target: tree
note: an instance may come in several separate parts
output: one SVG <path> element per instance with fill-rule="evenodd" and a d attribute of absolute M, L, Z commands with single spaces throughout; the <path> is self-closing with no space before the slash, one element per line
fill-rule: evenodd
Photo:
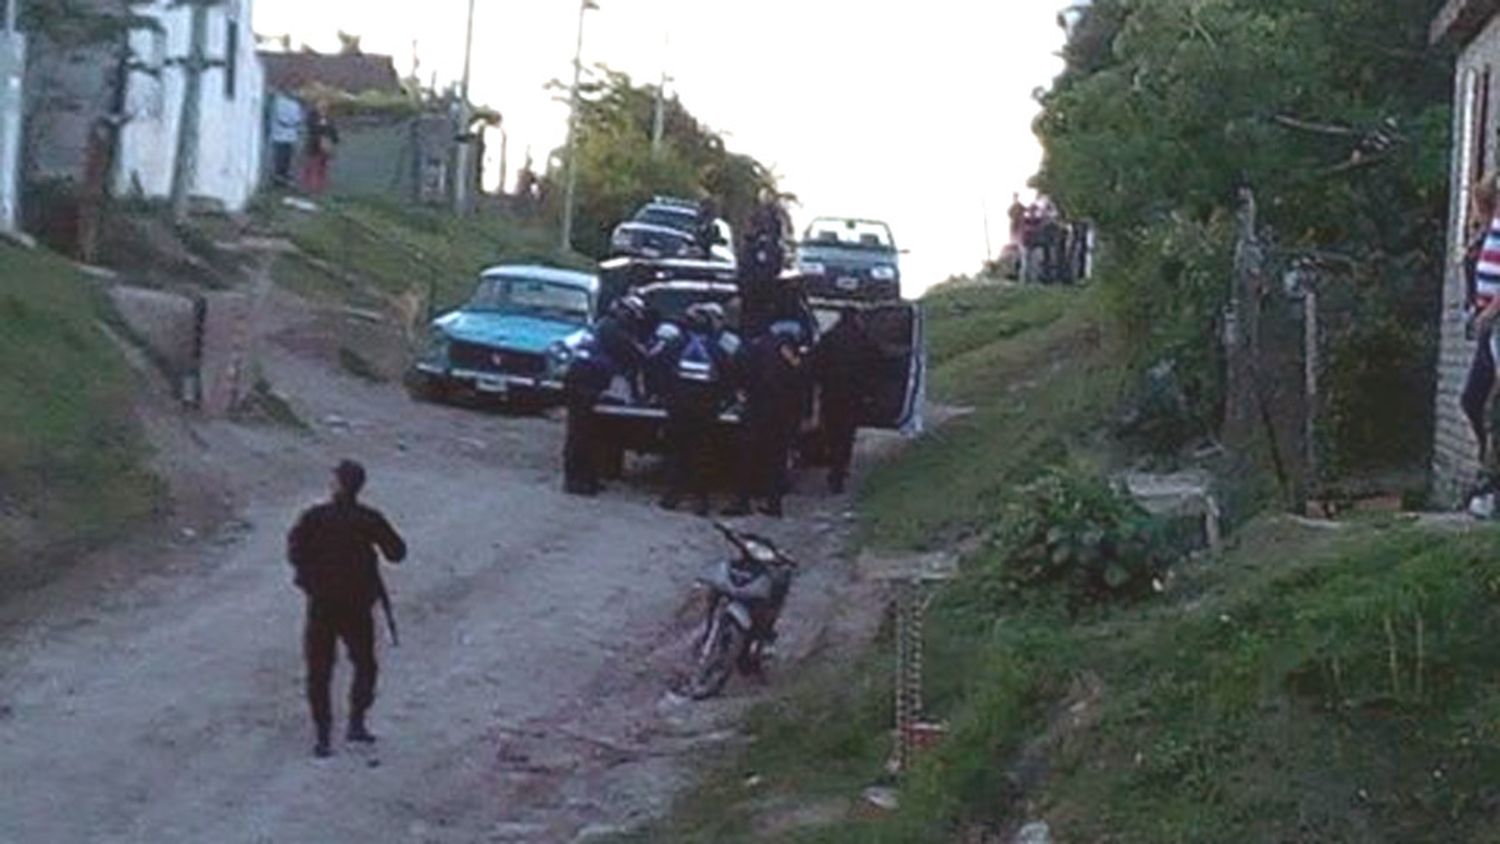
<path fill-rule="evenodd" d="M 1196 376 L 1198 406 L 1211 419 L 1217 385 L 1215 325 L 1228 292 L 1229 221 L 1238 186 L 1253 185 L 1274 240 L 1287 250 L 1339 254 L 1350 268 L 1348 284 L 1358 285 L 1356 327 L 1404 325 L 1344 338 L 1387 364 L 1380 383 L 1358 374 L 1342 388 L 1372 405 L 1397 403 L 1403 412 L 1382 414 L 1404 430 L 1381 443 L 1368 437 L 1362 447 L 1420 458 L 1422 408 L 1430 394 L 1430 326 L 1442 270 L 1450 57 L 1427 48 L 1427 27 L 1441 0 L 1095 0 L 1072 21 L 1064 74 L 1042 99 L 1044 109 L 1036 125 L 1047 155 L 1036 184 L 1073 215 L 1093 219 L 1107 248 L 1102 276 L 1112 312 L 1143 360 L 1170 355 Z"/>
<path fill-rule="evenodd" d="M 670 194 L 697 199 L 713 199 L 721 214 L 737 229 L 742 229 L 763 189 L 776 190 L 776 180 L 770 170 L 751 156 L 728 151 L 722 137 L 699 122 L 675 96 L 666 99 L 663 148 L 654 156 L 651 144 L 657 91 L 653 86 L 636 86 L 628 75 L 602 67 L 581 86 L 576 154 L 578 158 L 578 200 L 574 246 L 588 255 L 604 256 L 611 228 L 653 195 Z M 560 184 L 566 173 L 565 151 L 554 153 L 541 192 L 559 198 L 563 191 L 549 189 Z"/>

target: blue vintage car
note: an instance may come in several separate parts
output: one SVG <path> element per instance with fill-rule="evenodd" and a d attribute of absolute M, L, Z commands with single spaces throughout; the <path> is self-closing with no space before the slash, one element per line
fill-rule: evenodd
<path fill-rule="evenodd" d="M 443 398 L 457 394 L 525 402 L 551 401 L 560 398 L 562 387 L 551 351 L 587 329 L 594 319 L 599 289 L 598 277 L 588 273 L 531 265 L 506 265 L 484 270 L 469 301 L 432 321 L 425 343 L 411 369 L 410 384 L 415 394 L 429 398 Z"/>

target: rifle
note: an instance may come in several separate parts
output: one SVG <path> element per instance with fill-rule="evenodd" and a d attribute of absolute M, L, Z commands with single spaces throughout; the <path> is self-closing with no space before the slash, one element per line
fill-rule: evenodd
<path fill-rule="evenodd" d="M 399 637 L 396 623 L 389 594 L 383 580 L 379 575 L 377 570 L 376 581 L 378 591 L 377 595 L 387 622 L 387 627 L 391 637 L 393 647 L 399 647 Z"/>

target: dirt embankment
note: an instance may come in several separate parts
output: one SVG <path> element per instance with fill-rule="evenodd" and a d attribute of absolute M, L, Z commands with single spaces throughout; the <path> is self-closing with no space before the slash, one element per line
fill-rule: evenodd
<path fill-rule="evenodd" d="M 664 695 L 683 658 L 693 574 L 723 550 L 705 521 L 653 509 L 646 468 L 596 501 L 564 497 L 555 471 L 562 430 L 556 419 L 524 418 L 412 403 L 396 385 L 352 377 L 337 362 L 356 322 L 273 292 L 259 356 L 265 378 L 307 426 L 191 421 L 151 399 L 145 413 L 161 471 L 172 480 L 176 516 L 161 531 L 100 553 L 46 587 L 0 603 L 0 802 L 0 841 L 567 841 L 661 812 L 697 762 L 733 744 L 737 717 L 760 690 L 739 680 L 722 701 L 688 705 Z M 314 761 L 302 697 L 299 631 L 302 606 L 283 560 L 284 531 L 297 512 L 322 495 L 328 465 L 348 455 L 370 468 L 368 498 L 402 529 L 413 547 L 410 562 L 388 573 L 403 637 L 399 650 L 382 641 L 381 688 L 372 726 L 384 738 L 373 753 L 339 745 L 332 760 Z M 818 495 L 791 499 L 792 520 L 758 525 L 809 564 L 788 606 L 781 651 L 794 663 L 825 643 L 867 631 L 874 600 L 850 600 L 865 591 L 841 554 L 848 502 Z M 360 345 L 379 361 L 379 332 L 359 322 Z M 349 675 L 345 664 L 336 678 L 339 699 Z"/>

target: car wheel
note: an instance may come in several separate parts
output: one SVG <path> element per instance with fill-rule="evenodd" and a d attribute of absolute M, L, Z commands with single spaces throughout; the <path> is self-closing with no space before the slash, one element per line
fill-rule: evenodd
<path fill-rule="evenodd" d="M 443 380 L 417 370 L 410 370 L 404 380 L 409 395 L 416 401 L 436 403 L 443 403 L 449 400 L 450 390 Z"/>

